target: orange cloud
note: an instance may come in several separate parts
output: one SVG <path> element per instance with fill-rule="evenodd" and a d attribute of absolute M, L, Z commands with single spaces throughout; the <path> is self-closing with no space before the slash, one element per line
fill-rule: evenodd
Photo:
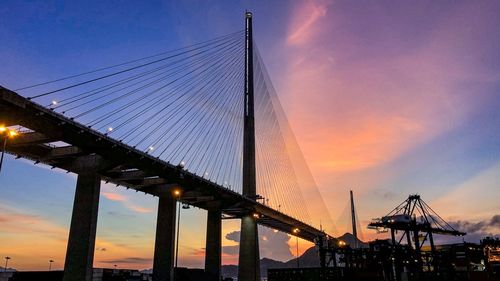
<path fill-rule="evenodd" d="M 2 203 L 0 210 L 0 219 L 2 231 L 0 233 L 0 241 L 2 241 L 2 253 L 9 256 L 13 259 L 9 263 L 9 267 L 26 270 L 46 269 L 47 263 L 50 258 L 58 261 L 53 264 L 54 268 L 60 268 L 64 260 L 68 230 L 64 227 L 56 224 L 40 216 L 34 215 L 27 211 L 18 208 L 7 206 Z"/>
<path fill-rule="evenodd" d="M 151 208 L 148 208 L 139 206 L 133 203 L 132 202 L 128 196 L 117 193 L 114 190 L 110 185 L 103 185 L 103 190 L 105 190 L 100 193 L 107 199 L 113 201 L 122 202 L 123 205 L 127 208 L 136 212 L 141 213 L 149 213 L 153 211 L 155 209 Z"/>
<path fill-rule="evenodd" d="M 288 40 L 294 39 L 302 44 L 293 49 L 285 47 L 287 64 L 281 88 L 282 98 L 288 116 L 310 165 L 320 181 L 334 173 L 338 174 L 366 170 L 383 165 L 399 157 L 411 149 L 455 127 L 477 101 L 477 95 L 466 97 L 457 95 L 454 83 L 463 79 L 482 81 L 496 78 L 482 75 L 482 71 L 473 71 L 461 59 L 464 55 L 456 50 L 454 38 L 460 38 L 460 42 L 471 44 L 450 25 L 446 24 L 429 34 L 428 44 L 422 44 L 417 48 L 388 55 L 379 54 L 370 58 L 343 58 L 344 54 L 336 52 L 335 44 L 349 45 L 350 37 L 332 39 L 332 26 L 341 24 L 341 19 L 329 16 L 319 20 L 326 12 L 328 5 L 307 2 L 293 11 Z M 461 99 L 471 100 L 465 108 Z M 306 36 L 311 32 L 316 35 L 312 37 Z M 342 58 L 335 61 L 334 57 Z"/>
<path fill-rule="evenodd" d="M 0 220 L 2 227 L 0 234 L 0 241 L 2 241 L 2 253 L 9 256 L 13 259 L 9 262 L 9 266 L 21 270 L 46 270 L 48 265 L 48 260 L 51 259 L 55 261 L 52 266 L 53 269 L 62 269 L 64 266 L 69 228 L 70 213 L 67 213 L 68 225 L 58 225 L 48 218 L 44 218 L 40 216 L 31 214 L 29 211 L 4 205 L 0 206 Z M 96 244 L 95 262 L 94 266 L 99 267 L 113 267 L 109 263 L 110 260 L 124 259 L 128 257 L 140 257 L 144 259 L 125 265 L 129 268 L 135 268 L 139 269 L 150 268 L 152 263 L 151 258 L 153 254 L 153 246 L 152 237 L 146 241 L 147 243 L 132 241 L 122 235 L 107 235 L 106 239 L 100 238 L 98 233 Z M 109 241 L 111 240 L 121 241 L 120 243 Z"/>
<path fill-rule="evenodd" d="M 96 242 L 96 251 L 94 257 L 94 267 L 112 267 L 115 263 L 119 267 L 123 268 L 140 269 L 152 268 L 153 246 L 152 241 L 148 240 L 149 243 L 139 243 L 125 239 L 121 239 L 120 236 L 116 237 L 112 235 L 106 239 L 98 238 Z M 110 241 L 111 239 L 116 240 L 114 241 Z M 120 244 L 116 241 L 120 241 Z"/>
<path fill-rule="evenodd" d="M 113 201 L 126 201 L 126 197 L 122 195 L 116 193 L 108 192 L 102 192 L 101 194 L 107 199 Z"/>
<path fill-rule="evenodd" d="M 147 208 L 138 206 L 131 204 L 127 204 L 126 206 L 130 209 L 137 212 L 142 213 L 149 213 L 153 211 L 153 208 Z"/>

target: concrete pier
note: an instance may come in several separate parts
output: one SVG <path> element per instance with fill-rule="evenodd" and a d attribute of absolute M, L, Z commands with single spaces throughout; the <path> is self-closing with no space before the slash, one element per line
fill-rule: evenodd
<path fill-rule="evenodd" d="M 222 212 L 218 209 L 208 209 L 207 222 L 206 244 L 205 263 L 205 271 L 213 277 L 212 281 L 213 280 L 220 280 L 221 272 L 221 218 Z"/>
<path fill-rule="evenodd" d="M 241 220 L 240 246 L 239 250 L 239 254 L 238 281 L 260 281 L 260 262 L 259 253 L 258 232 L 257 223 L 252 215 L 245 215 Z"/>
<path fill-rule="evenodd" d="M 78 176 L 74 202 L 70 230 L 66 255 L 63 281 L 92 281 L 92 276 L 93 263 L 95 244 L 96 232 L 101 179 L 96 170 L 96 166 L 91 166 L 80 170 Z M 87 163 L 92 164 L 92 160 Z"/>
<path fill-rule="evenodd" d="M 157 221 L 156 235 L 153 268 L 153 281 L 172 281 L 173 279 L 174 256 L 176 211 L 176 201 L 171 194 L 166 194 L 159 197 L 159 201 Z"/>

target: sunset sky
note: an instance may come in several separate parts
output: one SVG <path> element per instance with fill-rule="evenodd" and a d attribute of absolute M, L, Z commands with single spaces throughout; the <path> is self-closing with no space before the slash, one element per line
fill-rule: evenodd
<path fill-rule="evenodd" d="M 254 13 L 254 37 L 298 142 L 336 226 L 336 236 L 348 231 L 348 190 L 353 189 L 364 240 L 383 237 L 365 228 L 372 218 L 383 216 L 412 193 L 417 193 L 445 219 L 470 234 L 464 239 L 475 242 L 484 235 L 500 235 L 500 28 L 500 2 L 495 1 L 139 1 L 30 1 L 6 0 L 0 6 L 0 86 L 12 89 L 94 69 L 203 41 L 243 29 L 245 8 Z M 0 176 L 0 255 L 13 257 L 9 265 L 20 270 L 47 269 L 49 259 L 55 259 L 54 268 L 63 268 L 76 180 L 76 176 L 7 155 Z M 102 184 L 94 267 L 152 268 L 157 199 L 112 185 Z M 182 211 L 179 266 L 204 267 L 206 211 L 192 209 Z M 261 256 L 285 261 L 294 257 L 295 240 L 286 235 L 261 228 Z M 239 221 L 223 221 L 223 264 L 236 264 Z M 302 241 L 298 244 L 302 252 L 313 244 Z"/>

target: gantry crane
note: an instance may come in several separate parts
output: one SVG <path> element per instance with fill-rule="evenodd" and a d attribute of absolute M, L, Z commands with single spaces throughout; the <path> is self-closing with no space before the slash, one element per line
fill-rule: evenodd
<path fill-rule="evenodd" d="M 429 268 L 435 259 L 436 253 L 433 234 L 460 236 L 464 236 L 466 233 L 458 231 L 437 214 L 418 194 L 413 194 L 386 215 L 380 218 L 373 220 L 367 228 L 376 229 L 381 232 L 389 230 L 391 234 L 392 245 L 394 246 L 394 253 L 393 258 L 400 267 L 402 263 L 415 264 L 414 268 L 419 271 L 422 270 L 422 247 L 428 240 L 430 245 L 431 251 L 430 257 L 427 261 Z M 410 250 L 413 255 L 410 259 L 407 251 L 403 254 L 397 251 L 403 248 L 405 239 L 407 245 L 406 250 Z M 400 260 L 404 258 L 403 262 Z"/>

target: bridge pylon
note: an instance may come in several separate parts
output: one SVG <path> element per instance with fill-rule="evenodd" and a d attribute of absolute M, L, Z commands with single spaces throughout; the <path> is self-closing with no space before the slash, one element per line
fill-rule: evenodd
<path fill-rule="evenodd" d="M 243 149 L 243 195 L 256 201 L 256 176 L 255 153 L 255 132 L 254 109 L 253 60 L 252 14 L 251 12 L 245 12 L 245 70 L 244 93 L 244 126 Z M 252 214 L 250 213 L 243 216 L 241 220 L 240 242 L 239 255 L 238 280 L 243 281 L 256 281 L 260 280 L 260 272 L 258 236 L 258 232 L 257 223 Z"/>

